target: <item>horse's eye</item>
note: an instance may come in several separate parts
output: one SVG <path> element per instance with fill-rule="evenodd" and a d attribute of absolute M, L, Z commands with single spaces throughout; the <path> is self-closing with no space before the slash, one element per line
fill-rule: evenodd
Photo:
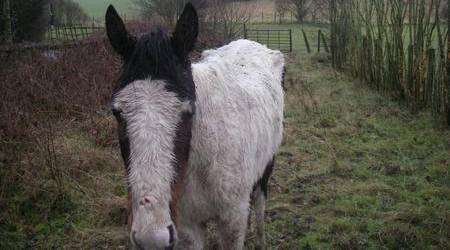
<path fill-rule="evenodd" d="M 182 112 L 183 112 L 192 116 L 195 112 L 195 108 L 192 106 L 194 105 L 189 102 L 184 102 L 181 107 Z"/>
<path fill-rule="evenodd" d="M 112 111 L 113 115 L 117 118 L 121 116 L 122 110 L 114 109 L 112 109 Z"/>
<path fill-rule="evenodd" d="M 151 205 L 155 203 L 156 201 L 155 202 L 154 198 L 147 196 L 146 196 L 140 200 L 139 203 L 142 206 L 147 205 Z"/>

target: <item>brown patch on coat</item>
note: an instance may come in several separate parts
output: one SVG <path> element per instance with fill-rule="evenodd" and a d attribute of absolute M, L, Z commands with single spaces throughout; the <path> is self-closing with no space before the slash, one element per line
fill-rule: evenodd
<path fill-rule="evenodd" d="M 128 215 L 127 225 L 129 229 L 130 231 L 132 226 L 133 220 L 132 203 L 132 194 L 130 189 L 128 192 L 128 201 L 127 203 Z"/>
<path fill-rule="evenodd" d="M 267 165 L 263 174 L 259 182 L 259 184 L 261 187 L 261 189 L 266 199 L 267 199 L 268 195 L 268 182 L 270 178 L 272 173 L 275 166 L 275 158 L 273 158 Z"/>
<path fill-rule="evenodd" d="M 175 160 L 174 165 L 176 178 L 175 179 L 171 186 L 171 194 L 172 196 L 170 204 L 171 217 L 176 226 L 178 225 L 179 215 L 178 207 L 178 203 L 181 197 L 183 190 L 184 181 L 187 172 L 190 148 L 190 143 L 192 135 L 192 113 L 183 113 L 181 121 L 178 126 L 174 143 L 175 147 L 174 150 Z"/>

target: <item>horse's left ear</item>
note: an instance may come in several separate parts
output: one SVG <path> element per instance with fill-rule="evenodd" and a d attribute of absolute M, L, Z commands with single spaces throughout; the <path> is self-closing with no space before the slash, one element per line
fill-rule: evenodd
<path fill-rule="evenodd" d="M 179 19 L 172 37 L 172 45 L 174 49 L 176 54 L 182 59 L 186 59 L 188 55 L 193 49 L 198 36 L 199 24 L 198 16 L 194 6 L 190 3 L 186 3 L 184 10 Z"/>
<path fill-rule="evenodd" d="M 107 35 L 114 50 L 124 58 L 127 58 L 132 52 L 136 43 L 135 38 L 130 35 L 126 29 L 125 25 L 123 21 L 115 9 L 111 4 L 107 10 L 105 20 Z"/>

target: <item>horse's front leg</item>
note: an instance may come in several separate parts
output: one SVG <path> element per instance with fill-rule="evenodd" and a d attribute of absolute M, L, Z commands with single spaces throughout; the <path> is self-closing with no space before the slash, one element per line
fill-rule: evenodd
<path fill-rule="evenodd" d="M 181 224 L 178 233 L 179 240 L 177 244 L 175 249 L 180 249 L 195 250 L 199 250 L 204 249 L 206 229 L 206 225 L 205 224 L 197 223 L 191 223 L 193 224 L 183 226 Z"/>
<path fill-rule="evenodd" d="M 217 225 L 219 236 L 218 234 L 220 247 L 223 250 L 240 250 L 244 248 L 244 246 L 246 235 L 247 225 L 249 213 L 249 202 L 242 202 L 237 208 L 226 211 L 221 215 Z"/>

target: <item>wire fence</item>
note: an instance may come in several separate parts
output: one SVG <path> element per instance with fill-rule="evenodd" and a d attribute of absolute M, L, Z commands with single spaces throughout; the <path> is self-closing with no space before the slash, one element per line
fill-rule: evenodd
<path fill-rule="evenodd" d="M 62 42 L 73 41 L 73 42 L 88 38 L 94 34 L 103 30 L 105 28 L 93 25 L 91 26 L 81 25 L 65 25 L 61 26 L 53 26 L 48 28 L 46 35 L 46 41 L 55 43 Z"/>
<path fill-rule="evenodd" d="M 279 50 L 283 52 L 292 52 L 293 48 L 292 37 L 292 29 L 248 29 L 244 24 L 244 38 L 258 42 L 264 44 L 270 48 Z"/>

